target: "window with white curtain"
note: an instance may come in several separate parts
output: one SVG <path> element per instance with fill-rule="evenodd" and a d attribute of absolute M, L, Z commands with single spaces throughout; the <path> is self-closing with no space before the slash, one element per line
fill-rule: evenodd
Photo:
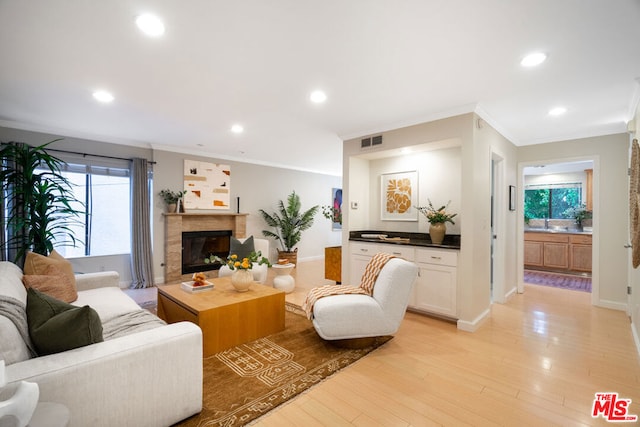
<path fill-rule="evenodd" d="M 90 256 L 125 254 L 130 253 L 130 192 L 129 161 L 125 160 L 104 158 L 91 158 L 70 154 L 60 155 L 53 153 L 67 163 L 62 173 L 72 184 L 72 190 L 76 198 L 84 204 L 84 208 L 78 205 L 74 207 L 85 212 L 78 224 L 70 222 L 68 226 L 72 229 L 76 240 L 75 246 L 68 238 L 54 242 L 54 248 L 66 258 Z"/>

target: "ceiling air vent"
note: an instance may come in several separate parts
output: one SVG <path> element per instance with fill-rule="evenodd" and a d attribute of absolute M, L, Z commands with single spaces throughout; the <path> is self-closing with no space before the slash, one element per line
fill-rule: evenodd
<path fill-rule="evenodd" d="M 379 136 L 368 137 L 361 140 L 361 148 L 366 148 L 382 144 L 382 135 L 377 135 Z"/>

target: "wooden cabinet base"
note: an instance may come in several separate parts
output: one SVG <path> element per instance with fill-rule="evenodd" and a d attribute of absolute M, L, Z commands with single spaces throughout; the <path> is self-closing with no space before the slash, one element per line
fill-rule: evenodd
<path fill-rule="evenodd" d="M 341 266 L 342 259 L 341 248 L 340 246 L 336 247 L 325 247 L 325 279 L 336 281 L 339 285 L 341 282 L 342 271 Z"/>

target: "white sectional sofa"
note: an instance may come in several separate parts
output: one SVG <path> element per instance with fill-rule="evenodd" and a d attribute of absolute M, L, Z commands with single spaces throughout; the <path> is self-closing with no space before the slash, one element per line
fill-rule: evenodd
<path fill-rule="evenodd" d="M 70 426 L 169 426 L 202 410 L 202 334 L 199 327 L 189 322 L 182 322 L 168 325 L 156 318 L 144 325 L 122 328 L 113 338 L 105 337 L 105 341 L 47 356 L 31 357 L 11 314 L 4 316 L 0 309 L 0 358 L 5 359 L 7 387 L 2 390 L 0 400 L 6 399 L 21 380 L 39 384 L 41 402 L 53 402 L 65 405 L 70 411 Z M 71 304 L 81 306 L 88 305 L 97 311 L 103 326 L 123 316 L 140 315 L 143 319 L 147 313 L 137 313 L 141 308 L 118 287 L 119 277 L 116 271 L 76 275 L 78 299 Z M 22 270 L 14 264 L 0 261 L 0 303 L 13 299 L 26 303 L 27 293 L 22 282 Z"/>

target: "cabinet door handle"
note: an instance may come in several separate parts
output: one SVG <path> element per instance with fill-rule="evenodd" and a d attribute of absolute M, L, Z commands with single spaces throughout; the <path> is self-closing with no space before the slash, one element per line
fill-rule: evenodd
<path fill-rule="evenodd" d="M 392 256 L 393 255 L 399 256 L 403 254 L 400 252 L 392 252 Z"/>
<path fill-rule="evenodd" d="M 363 248 L 359 249 L 363 252 L 368 252 L 368 249 Z"/>
<path fill-rule="evenodd" d="M 440 260 L 443 259 L 439 256 L 431 256 L 431 258 L 436 260 Z"/>

